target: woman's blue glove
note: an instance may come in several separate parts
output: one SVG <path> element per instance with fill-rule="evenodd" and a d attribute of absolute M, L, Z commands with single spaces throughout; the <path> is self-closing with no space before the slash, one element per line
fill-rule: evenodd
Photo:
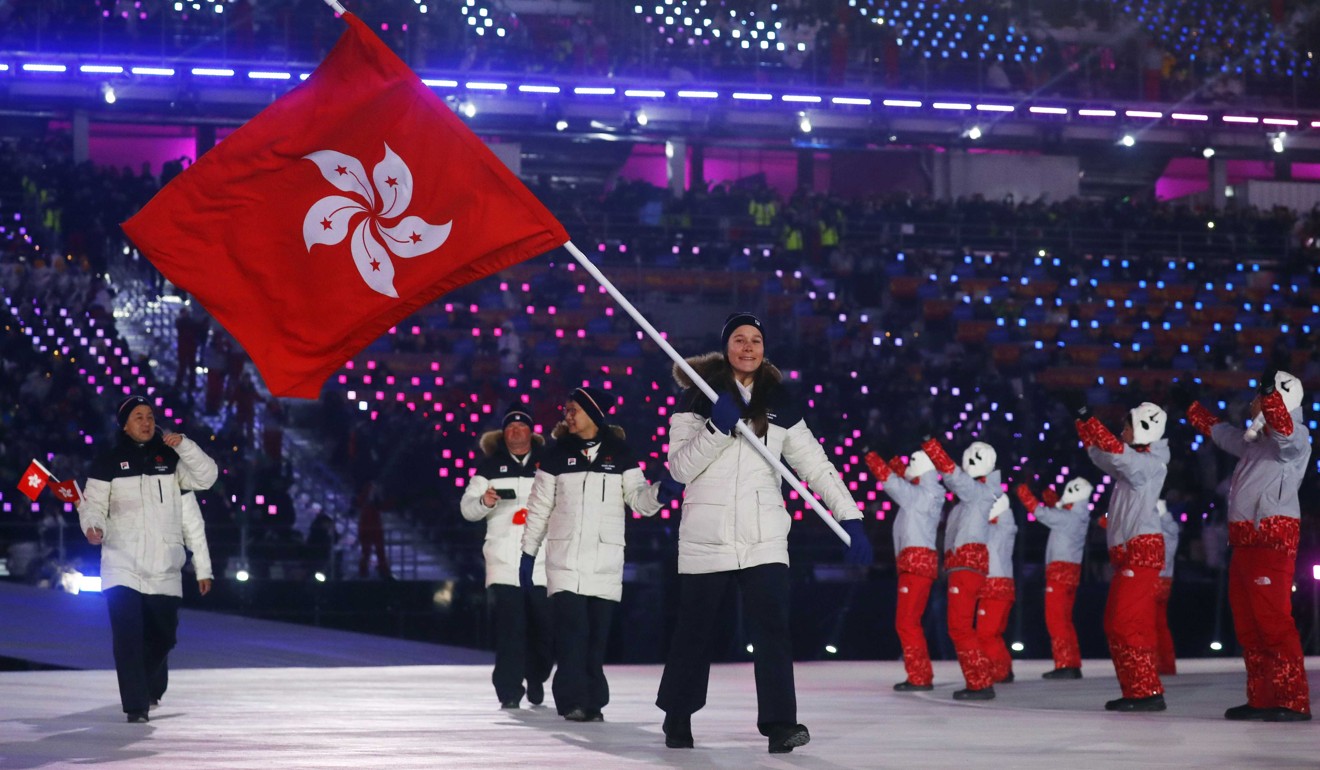
<path fill-rule="evenodd" d="M 865 531 L 861 519 L 851 519 L 840 522 L 841 526 L 850 537 L 851 543 L 846 550 L 844 558 L 845 564 L 857 566 L 870 566 L 874 560 L 873 548 Z"/>
<path fill-rule="evenodd" d="M 742 406 L 740 397 L 728 393 L 721 395 L 712 407 L 711 421 L 715 428 L 726 435 L 731 433 L 742 416 Z"/>
<path fill-rule="evenodd" d="M 682 494 L 685 486 L 667 475 L 658 482 L 660 488 L 658 494 L 658 501 L 663 505 L 667 505 Z"/>
<path fill-rule="evenodd" d="M 535 560 L 535 556 L 524 553 L 521 558 L 519 569 L 519 583 L 522 589 L 529 590 L 534 587 L 534 580 L 533 576 Z"/>

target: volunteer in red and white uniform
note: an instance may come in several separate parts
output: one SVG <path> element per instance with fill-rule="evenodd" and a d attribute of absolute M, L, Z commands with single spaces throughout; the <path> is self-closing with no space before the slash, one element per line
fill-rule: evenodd
<path fill-rule="evenodd" d="M 1073 618 L 1073 612 L 1081 571 L 1081 564 L 1089 523 L 1089 503 L 1094 488 L 1086 478 L 1074 477 L 1065 484 L 1062 497 L 1048 489 L 1043 493 L 1044 501 L 1038 500 L 1025 484 L 1017 485 L 1016 494 L 1028 512 L 1050 529 L 1045 552 L 1045 616 L 1055 668 L 1044 674 L 1042 678 L 1064 680 L 1081 678 L 1081 656 Z"/>

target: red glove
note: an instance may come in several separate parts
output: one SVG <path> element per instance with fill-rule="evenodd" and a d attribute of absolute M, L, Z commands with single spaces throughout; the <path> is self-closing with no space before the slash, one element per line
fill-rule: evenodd
<path fill-rule="evenodd" d="M 1040 502 L 1025 483 L 1017 485 L 1014 491 L 1017 497 L 1026 509 L 1028 513 L 1034 513 Z"/>
<path fill-rule="evenodd" d="M 1087 422 L 1087 429 L 1094 445 L 1102 451 L 1112 454 L 1122 454 L 1125 445 L 1116 437 L 1095 417 L 1091 417 Z"/>
<path fill-rule="evenodd" d="M 1275 390 L 1260 398 L 1261 407 L 1266 423 L 1270 429 L 1283 436 L 1289 436 L 1293 433 L 1294 427 L 1292 419 L 1282 398 L 1282 394 Z"/>
<path fill-rule="evenodd" d="M 895 456 L 889 460 L 889 466 L 892 471 L 901 477 L 906 477 L 907 467 L 899 457 Z"/>
<path fill-rule="evenodd" d="M 952 473 L 957 467 L 936 438 L 931 437 L 923 441 L 922 448 L 927 454 L 938 471 L 942 474 Z"/>
<path fill-rule="evenodd" d="M 864 458 L 867 467 L 877 480 L 883 482 L 887 481 L 891 472 L 890 467 L 886 465 L 880 455 L 873 451 L 867 453 Z"/>
<path fill-rule="evenodd" d="M 1048 507 L 1056 507 L 1060 498 L 1058 493 L 1051 487 L 1047 487 L 1043 492 L 1041 496 L 1042 502 Z"/>
<path fill-rule="evenodd" d="M 1194 401 L 1187 409 L 1187 417 L 1190 424 L 1199 432 L 1208 437 L 1212 434 L 1212 428 L 1221 421 L 1198 401 Z M 1289 417 L 1288 421 L 1291 428 L 1291 421 Z M 1285 409 L 1285 418 L 1288 415 Z"/>

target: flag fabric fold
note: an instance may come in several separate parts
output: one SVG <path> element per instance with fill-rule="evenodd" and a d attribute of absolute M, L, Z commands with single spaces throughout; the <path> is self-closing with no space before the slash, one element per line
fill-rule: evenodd
<path fill-rule="evenodd" d="M 194 296 L 245 347 L 274 395 L 316 398 L 325 379 L 356 353 L 402 319 L 447 292 L 564 244 L 569 239 L 561 224 L 431 90 L 355 16 L 347 14 L 347 30 L 312 76 L 230 135 L 159 192 L 123 229 L 150 261 L 171 281 Z"/>
<path fill-rule="evenodd" d="M 33 459 L 21 476 L 18 487 L 20 491 L 28 497 L 31 501 L 35 502 L 40 494 L 50 482 L 50 476 L 42 465 Z"/>

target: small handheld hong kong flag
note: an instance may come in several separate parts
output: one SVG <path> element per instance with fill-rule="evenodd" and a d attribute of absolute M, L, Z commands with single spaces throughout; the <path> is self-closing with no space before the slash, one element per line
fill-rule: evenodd
<path fill-rule="evenodd" d="M 447 292 L 568 242 L 562 225 L 415 74 L 355 16 L 346 13 L 347 31 L 311 76 L 228 137 L 170 183 L 122 227 L 162 274 L 194 296 L 244 346 L 275 395 L 316 398 L 325 379 L 356 353 L 409 314 Z"/>
<path fill-rule="evenodd" d="M 18 487 L 29 499 L 35 502 L 41 491 L 45 489 L 51 478 L 51 474 L 39 462 L 33 459 L 21 477 Z"/>
<path fill-rule="evenodd" d="M 63 502 L 76 505 L 81 502 L 82 498 L 80 490 L 75 479 L 59 482 L 52 479 L 48 485 L 52 493 Z"/>

